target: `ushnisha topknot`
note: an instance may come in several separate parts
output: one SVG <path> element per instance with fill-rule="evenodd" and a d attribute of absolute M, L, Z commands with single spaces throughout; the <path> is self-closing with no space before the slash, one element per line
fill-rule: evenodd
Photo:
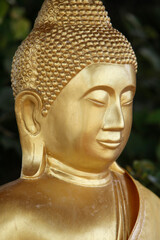
<path fill-rule="evenodd" d="M 29 35 L 22 43 L 18 49 L 14 57 L 12 67 L 12 86 L 15 97 L 21 91 L 30 89 L 38 92 L 42 99 L 43 104 L 43 108 L 42 112 L 45 117 L 51 105 L 66 85 L 76 74 L 89 65 L 97 63 L 133 64 L 136 73 L 137 69 L 137 63 L 135 55 L 130 43 L 128 41 L 119 31 L 113 28 L 105 8 L 100 0 L 45 0 L 36 20 L 33 30 Z"/>

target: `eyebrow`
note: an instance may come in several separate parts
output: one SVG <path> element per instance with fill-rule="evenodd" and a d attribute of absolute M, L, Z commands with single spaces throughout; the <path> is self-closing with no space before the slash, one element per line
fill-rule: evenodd
<path fill-rule="evenodd" d="M 92 92 L 96 90 L 102 90 L 108 92 L 110 94 L 114 95 L 115 93 L 114 89 L 111 87 L 103 85 L 99 86 L 96 86 L 90 89 L 86 92 L 85 92 L 81 98 L 80 99 L 84 98 L 85 96 Z M 128 91 L 132 91 L 135 95 L 136 87 L 133 85 L 128 85 L 128 86 L 124 88 L 121 92 L 121 94 Z"/>
<path fill-rule="evenodd" d="M 109 93 L 110 94 L 114 94 L 114 89 L 108 86 L 102 85 L 100 86 L 96 86 L 90 89 L 86 92 L 85 92 L 81 98 L 83 98 L 90 93 L 97 90 L 102 90 Z"/>
<path fill-rule="evenodd" d="M 135 95 L 136 89 L 137 88 L 133 85 L 130 85 L 126 87 L 121 91 L 121 94 L 128 91 L 132 91 Z"/>

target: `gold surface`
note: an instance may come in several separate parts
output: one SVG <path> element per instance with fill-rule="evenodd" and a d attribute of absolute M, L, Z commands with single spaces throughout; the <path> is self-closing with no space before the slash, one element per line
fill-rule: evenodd
<path fill-rule="evenodd" d="M 45 0 L 41 10 L 36 20 L 33 30 L 17 51 L 13 60 L 12 73 L 12 83 L 13 91 L 15 96 L 24 89 L 34 89 L 41 97 L 43 105 L 42 114 L 46 115 L 51 105 L 65 86 L 74 76 L 88 65 L 101 62 L 123 64 L 132 64 L 137 71 L 137 64 L 135 55 L 130 43 L 128 41 L 120 32 L 113 28 L 107 13 L 100 0 L 91 1 L 87 0 L 64 1 L 56 0 Z"/>
<path fill-rule="evenodd" d="M 160 240 L 160 199 L 133 179 L 126 172 L 117 165 L 116 161 L 126 145 L 130 133 L 132 122 L 132 108 L 136 87 L 136 58 L 129 43 L 117 30 L 113 29 L 108 16 L 104 10 L 101 1 L 83 0 L 60 1 L 48 0 L 44 4 L 37 19 L 33 30 L 28 38 L 22 44 L 14 57 L 12 72 L 12 84 L 15 96 L 15 108 L 23 155 L 21 178 L 0 188 L 0 240 L 128 240 Z"/>

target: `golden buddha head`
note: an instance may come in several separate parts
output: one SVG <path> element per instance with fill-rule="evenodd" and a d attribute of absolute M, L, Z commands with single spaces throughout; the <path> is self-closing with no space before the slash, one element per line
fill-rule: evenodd
<path fill-rule="evenodd" d="M 135 55 L 131 46 L 127 39 L 119 32 L 113 28 L 105 8 L 100 0 L 46 0 L 43 5 L 37 18 L 33 29 L 29 36 L 26 38 L 17 51 L 14 58 L 12 68 L 12 84 L 13 90 L 16 100 L 16 112 L 22 146 L 23 156 L 23 163 L 22 172 L 23 176 L 36 177 L 43 173 L 45 169 L 46 161 L 45 156 L 50 155 L 66 164 L 79 170 L 94 172 L 100 172 L 111 166 L 118 157 L 124 148 L 129 136 L 132 122 L 132 103 L 135 91 L 135 76 L 137 69 L 137 64 Z"/>

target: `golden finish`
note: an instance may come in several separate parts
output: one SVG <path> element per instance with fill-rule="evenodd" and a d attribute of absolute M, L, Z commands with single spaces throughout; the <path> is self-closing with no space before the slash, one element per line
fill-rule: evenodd
<path fill-rule="evenodd" d="M 35 89 L 42 98 L 43 107 L 42 112 L 45 117 L 51 105 L 65 86 L 74 76 L 88 65 L 99 62 L 125 64 L 132 64 L 137 71 L 137 65 L 136 58 L 130 43 L 128 41 L 121 33 L 112 27 L 110 20 L 106 11 L 100 0 L 67 0 L 46 0 L 43 5 L 31 33 L 18 49 L 13 60 L 12 75 L 12 85 L 15 96 L 24 89 Z"/>
<path fill-rule="evenodd" d="M 104 10 L 101 1 L 95 0 L 58 0 L 46 0 L 39 14 L 32 32 L 19 48 L 14 58 L 12 73 L 12 84 L 15 96 L 15 109 L 23 153 L 21 178 L 0 188 L 0 240 L 97 240 L 160 240 L 160 199 L 136 181 L 124 170 L 117 165 L 116 161 L 126 145 L 130 133 L 132 122 L 132 110 L 133 100 L 136 88 L 136 58 L 129 43 L 117 30 L 113 29 L 108 16 Z"/>

